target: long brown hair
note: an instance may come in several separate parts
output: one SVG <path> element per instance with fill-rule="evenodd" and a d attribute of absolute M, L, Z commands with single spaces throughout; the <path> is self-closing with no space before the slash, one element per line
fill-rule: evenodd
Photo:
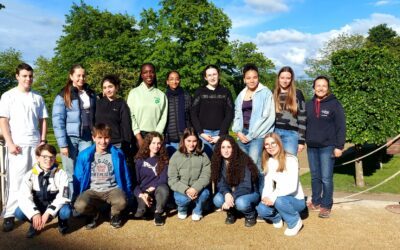
<path fill-rule="evenodd" d="M 250 171 L 253 182 L 257 181 L 258 175 L 258 169 L 251 158 L 245 153 L 240 149 L 234 138 L 228 135 L 225 135 L 220 137 L 214 148 L 213 155 L 211 161 L 211 178 L 212 182 L 217 183 L 219 179 L 221 174 L 221 170 L 224 159 L 221 153 L 221 146 L 224 141 L 228 141 L 232 147 L 232 153 L 228 160 L 227 158 L 226 179 L 227 183 L 231 186 L 236 186 L 244 179 L 245 175 L 245 168 L 247 167 Z"/>
<path fill-rule="evenodd" d="M 283 144 L 279 135 L 275 133 L 269 133 L 265 136 L 264 141 L 264 145 L 267 138 L 271 138 L 274 139 L 275 143 L 276 143 L 279 150 L 276 157 L 277 160 L 279 165 L 277 169 L 277 172 L 282 172 L 287 169 L 286 168 L 286 152 L 284 151 Z M 268 161 L 271 156 L 263 146 L 262 157 L 262 164 L 263 172 L 266 174 L 268 171 Z"/>
<path fill-rule="evenodd" d="M 73 83 L 70 77 L 72 75 L 73 75 L 76 69 L 81 69 L 86 70 L 79 64 L 75 64 L 70 68 L 67 81 L 63 91 L 64 93 L 63 100 L 64 98 L 65 105 L 66 107 L 71 108 L 72 104 L 72 100 L 71 95 Z"/>
<path fill-rule="evenodd" d="M 195 136 L 197 139 L 197 145 L 194 153 L 201 155 L 202 153 L 202 142 L 199 137 L 197 133 L 195 132 L 194 128 L 190 127 L 185 129 L 180 141 L 178 151 L 184 154 L 188 154 L 191 153 L 187 151 L 184 140 L 188 137 L 191 136 Z"/>
<path fill-rule="evenodd" d="M 274 95 L 275 109 L 276 113 L 278 113 L 282 111 L 283 110 L 288 110 L 292 115 L 296 117 L 298 112 L 298 107 L 296 98 L 296 94 L 295 77 L 294 72 L 292 68 L 288 66 L 285 66 L 280 69 L 277 75 L 275 83 Z M 280 103 L 279 96 L 281 92 L 281 89 L 279 83 L 279 78 L 282 72 L 289 72 L 291 75 L 291 81 L 290 85 L 288 89 L 287 96 L 285 103 L 282 108 Z"/>
<path fill-rule="evenodd" d="M 156 170 L 157 175 L 160 175 L 163 170 L 168 164 L 169 160 L 168 156 L 167 151 L 164 145 L 163 137 L 160 133 L 156 132 L 150 132 L 145 136 L 143 144 L 134 158 L 137 160 L 144 160 L 150 157 L 150 151 L 149 147 L 154 137 L 155 138 L 159 138 L 161 142 L 161 147 L 157 155 L 158 157 L 157 165 Z"/>

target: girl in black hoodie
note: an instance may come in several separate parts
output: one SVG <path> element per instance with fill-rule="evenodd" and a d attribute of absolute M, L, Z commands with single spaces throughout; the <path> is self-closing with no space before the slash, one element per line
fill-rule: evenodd
<path fill-rule="evenodd" d="M 306 103 L 307 122 L 306 135 L 307 150 L 309 165 L 311 173 L 312 195 L 312 201 L 308 205 L 309 210 L 319 211 L 319 218 L 329 218 L 333 202 L 333 169 L 336 158 L 341 156 L 344 147 L 345 139 L 345 114 L 342 106 L 333 94 L 330 93 L 329 80 L 326 76 L 319 76 L 313 81 L 313 86 L 315 93 L 314 97 Z"/>
<path fill-rule="evenodd" d="M 103 79 L 101 85 L 103 92 L 103 97 L 97 100 L 96 104 L 95 123 L 98 124 L 102 123 L 107 125 L 111 127 L 111 144 L 121 149 L 124 153 L 127 159 L 131 155 L 133 155 L 131 151 L 131 144 L 133 135 L 131 123 L 130 112 L 128 107 L 124 99 L 117 97 L 117 93 L 120 86 L 120 81 L 118 77 L 114 75 L 106 75 Z"/>

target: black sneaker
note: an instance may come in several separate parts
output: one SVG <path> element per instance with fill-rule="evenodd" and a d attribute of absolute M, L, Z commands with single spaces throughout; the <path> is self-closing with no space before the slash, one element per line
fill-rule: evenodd
<path fill-rule="evenodd" d="M 255 225 L 256 225 L 257 222 L 255 217 L 250 217 L 252 218 L 245 218 L 245 226 L 247 227 L 251 227 Z"/>
<path fill-rule="evenodd" d="M 161 213 L 155 213 L 154 216 L 154 224 L 157 226 L 163 226 L 165 224 L 165 220 Z"/>
<path fill-rule="evenodd" d="M 120 228 L 121 226 L 122 221 L 120 215 L 115 215 L 111 217 L 110 223 L 113 228 Z"/>
<path fill-rule="evenodd" d="M 65 235 L 67 233 L 68 227 L 68 220 L 64 220 L 58 219 L 58 232 L 59 230 L 60 234 Z"/>
<path fill-rule="evenodd" d="M 94 229 L 97 225 L 98 214 L 95 216 L 87 216 L 86 219 L 86 224 L 85 228 L 88 230 Z"/>
<path fill-rule="evenodd" d="M 33 224 L 31 224 L 26 234 L 27 239 L 28 238 L 32 238 L 36 235 L 36 231 L 32 225 Z"/>
<path fill-rule="evenodd" d="M 13 217 L 6 217 L 8 218 L 4 218 L 3 223 L 3 231 L 6 232 L 12 231 L 14 227 L 15 223 L 15 218 Z"/>
<path fill-rule="evenodd" d="M 227 216 L 225 222 L 225 224 L 229 224 L 227 225 L 234 224 L 236 221 L 236 216 L 234 215 L 235 214 L 229 211 L 227 211 Z"/>

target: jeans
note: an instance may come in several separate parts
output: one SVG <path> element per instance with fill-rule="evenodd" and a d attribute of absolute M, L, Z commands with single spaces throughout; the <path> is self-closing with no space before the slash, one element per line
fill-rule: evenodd
<path fill-rule="evenodd" d="M 78 153 L 91 146 L 92 145 L 92 141 L 91 134 L 86 134 L 89 132 L 86 132 L 82 138 L 78 137 L 67 137 L 68 148 L 69 152 L 69 156 L 67 157 L 63 155 L 61 155 L 63 167 L 67 174 L 70 182 L 72 182 L 73 178 L 72 178 L 74 171 L 74 167 L 75 163 Z"/>
<path fill-rule="evenodd" d="M 324 208 L 331 209 L 333 202 L 333 169 L 335 161 L 335 158 L 333 154 L 334 146 L 328 146 L 319 148 L 307 147 L 307 151 L 310 170 L 311 174 L 312 196 L 312 203 L 315 205 L 319 205 Z"/>
<path fill-rule="evenodd" d="M 59 218 L 59 220 L 67 220 L 71 217 L 72 211 L 72 209 L 70 205 L 68 204 L 64 204 L 58 212 L 56 216 L 60 217 Z M 30 221 L 25 215 L 19 207 L 15 210 L 15 217 L 20 221 Z M 43 211 L 40 211 L 42 215 L 46 210 L 46 207 Z"/>
<path fill-rule="evenodd" d="M 171 158 L 174 153 L 179 149 L 179 142 L 170 142 L 165 144 L 166 148 L 166 149 L 170 158 Z"/>
<path fill-rule="evenodd" d="M 203 143 L 203 149 L 205 153 L 206 153 L 209 158 L 210 159 L 211 159 L 213 152 L 214 148 L 214 144 L 212 144 L 207 141 L 199 135 L 199 136 Z M 212 137 L 219 136 L 219 130 L 208 130 L 204 129 L 203 132 L 206 134 L 210 135 Z"/>
<path fill-rule="evenodd" d="M 235 203 L 235 207 L 239 212 L 243 213 L 246 218 L 255 218 L 256 216 L 256 212 L 255 207 L 258 202 L 259 202 L 260 196 L 257 192 L 253 192 L 253 193 L 248 194 L 237 197 L 234 202 Z M 221 208 L 224 202 L 225 202 L 225 198 L 222 194 L 222 193 L 219 192 L 214 196 L 213 201 L 214 205 L 218 208 Z"/>
<path fill-rule="evenodd" d="M 292 130 L 288 130 L 275 128 L 275 130 L 274 132 L 278 134 L 281 138 L 283 145 L 285 151 L 296 156 L 297 156 L 298 148 L 298 140 L 299 136 L 297 131 Z"/>
<path fill-rule="evenodd" d="M 271 220 L 274 223 L 278 223 L 282 218 L 287 224 L 289 229 L 293 228 L 297 223 L 300 218 L 300 212 L 304 210 L 306 206 L 304 199 L 299 200 L 294 197 L 289 195 L 290 196 L 281 196 L 277 198 L 273 206 L 268 206 L 260 202 L 256 209 L 257 209 L 258 215 L 259 216 L 265 219 Z"/>
<path fill-rule="evenodd" d="M 202 215 L 204 206 L 206 202 L 210 195 L 209 189 L 205 188 L 203 190 L 199 192 L 198 197 L 194 200 L 193 201 L 195 204 L 195 206 L 193 210 L 193 213 L 198 215 Z M 187 213 L 188 207 L 192 201 L 187 195 L 175 191 L 174 194 L 174 198 L 176 203 L 178 207 L 178 212 L 183 213 Z"/>
<path fill-rule="evenodd" d="M 153 198 L 152 207 L 155 207 L 155 212 L 159 213 L 163 213 L 167 202 L 169 197 L 169 188 L 167 184 L 160 184 L 151 195 L 152 200 Z M 148 207 L 145 203 L 142 198 L 136 197 L 138 204 L 138 206 L 136 212 L 134 216 L 138 218 L 143 217 Z"/>
<path fill-rule="evenodd" d="M 127 204 L 127 200 L 124 191 L 118 188 L 114 188 L 110 190 L 103 192 L 99 192 L 89 189 L 79 195 L 74 205 L 75 208 L 78 213 L 81 214 L 92 216 L 96 215 L 100 206 L 105 202 L 111 205 L 111 216 L 118 215 L 126 208 Z"/>
<path fill-rule="evenodd" d="M 262 153 L 264 141 L 264 138 L 254 138 L 249 142 L 245 144 L 238 140 L 238 144 L 241 149 L 252 159 L 257 166 L 259 170 L 259 180 L 258 178 L 259 184 L 259 190 L 261 191 L 263 190 L 264 182 L 264 174 L 262 168 Z M 242 132 L 244 135 L 248 134 L 248 129 L 243 129 Z"/>

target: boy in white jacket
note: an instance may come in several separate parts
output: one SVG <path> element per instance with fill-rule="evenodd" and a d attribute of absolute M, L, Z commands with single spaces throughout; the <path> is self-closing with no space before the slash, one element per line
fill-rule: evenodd
<path fill-rule="evenodd" d="M 69 204 L 69 195 L 68 178 L 66 172 L 55 163 L 56 155 L 56 150 L 54 146 L 45 144 L 38 147 L 35 152 L 37 161 L 32 168 L 23 178 L 20 188 L 18 202 L 18 207 L 15 212 L 15 216 L 20 220 L 27 220 L 32 223 L 27 233 L 27 237 L 31 238 L 39 231 L 43 229 L 46 224 L 54 217 L 59 216 L 58 223 L 58 229 L 61 234 L 65 234 L 68 228 L 68 219 L 71 215 L 72 210 Z"/>

